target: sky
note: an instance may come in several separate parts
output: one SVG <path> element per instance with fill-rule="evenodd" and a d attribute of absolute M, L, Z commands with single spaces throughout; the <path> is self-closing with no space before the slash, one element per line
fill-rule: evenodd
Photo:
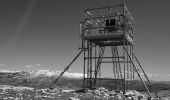
<path fill-rule="evenodd" d="M 30 69 L 29 65 L 41 65 L 41 68 L 48 69 L 57 70 L 61 70 L 70 63 L 74 56 L 79 52 L 78 48 L 82 45 L 79 36 L 79 22 L 83 21 L 84 15 L 84 10 L 90 8 L 100 7 L 113 5 L 117 4 L 122 3 L 123 0 L 0 0 L 0 70 L 28 70 Z M 134 51 L 146 72 L 152 74 L 156 80 L 166 80 L 170 81 L 170 40 L 169 42 L 170 34 L 170 18 L 169 20 L 170 12 L 170 0 L 126 0 L 127 7 L 131 13 L 134 18 L 136 23 L 135 32 L 135 40 L 134 38 L 135 47 Z M 73 64 L 71 72 L 82 72 L 82 63 L 83 61 L 82 56 Z"/>

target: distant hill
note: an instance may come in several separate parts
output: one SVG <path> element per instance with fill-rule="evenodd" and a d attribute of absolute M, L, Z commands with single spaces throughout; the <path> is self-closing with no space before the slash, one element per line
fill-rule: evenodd
<path fill-rule="evenodd" d="M 60 71 L 43 70 L 31 70 L 33 71 L 29 71 L 13 72 L 0 72 L 0 85 L 5 85 L 22 86 L 27 86 L 37 88 L 41 88 L 50 87 L 53 83 L 55 79 L 59 76 L 60 72 Z M 59 81 L 58 81 L 56 85 L 59 86 L 71 86 L 75 85 L 77 87 L 81 87 L 82 84 L 80 84 L 82 79 L 82 75 L 78 73 L 68 73 L 67 71 L 67 73 L 63 75 Z"/>
<path fill-rule="evenodd" d="M 60 71 L 46 70 L 33 70 L 31 71 L 10 72 L 0 72 L 0 85 L 7 85 L 20 86 L 24 86 L 36 88 L 46 88 L 51 86 L 56 78 L 57 78 L 60 73 Z M 68 73 L 67 71 L 55 85 L 58 86 L 65 86 L 75 88 L 73 87 L 78 88 L 82 87 L 83 82 L 82 75 L 81 73 Z M 159 82 L 155 81 L 152 81 L 152 87 L 157 90 L 159 91 L 162 90 L 170 90 L 170 81 L 163 81 Z M 111 80 L 102 80 L 101 82 L 101 86 L 106 88 L 111 89 L 113 88 L 113 85 Z M 135 84 L 133 84 L 134 89 L 141 91 L 145 91 L 145 90 L 142 85 L 140 81 L 136 79 Z M 150 87 L 148 84 L 149 89 L 152 91 L 151 85 Z"/>

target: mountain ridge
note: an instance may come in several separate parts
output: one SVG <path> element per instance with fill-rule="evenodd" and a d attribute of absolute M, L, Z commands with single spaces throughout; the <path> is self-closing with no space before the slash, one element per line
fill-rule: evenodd
<path fill-rule="evenodd" d="M 81 88 L 83 85 L 83 74 L 81 73 L 72 73 L 66 72 L 55 84 L 55 81 L 61 72 L 62 71 L 56 71 L 47 69 L 41 69 L 39 70 L 21 71 L 11 71 L 13 72 L 7 71 L 0 71 L 0 85 L 6 85 L 19 86 L 23 86 L 37 88 L 48 88 L 52 86 L 52 85 L 57 86 L 65 86 L 74 88 Z M 161 82 L 151 81 L 152 86 L 158 90 L 170 90 L 170 82 L 166 82 L 166 81 Z M 101 86 L 106 88 L 110 89 L 114 88 L 113 82 L 110 80 L 101 80 Z M 145 91 L 145 90 L 142 86 L 140 81 L 138 80 L 136 80 L 134 86 L 134 87 L 136 90 Z M 147 84 L 148 86 L 150 85 L 148 84 Z M 150 86 L 149 88 L 151 88 Z"/>
<path fill-rule="evenodd" d="M 5 74 L 5 73 L 8 74 L 17 74 L 17 73 L 23 76 L 28 76 L 28 75 L 36 77 L 39 76 L 50 76 L 48 77 L 55 76 L 55 77 L 59 76 L 62 71 L 56 70 L 42 69 L 37 69 L 39 70 L 35 70 L 21 71 L 14 71 L 4 70 L 0 70 L 1 75 L 2 73 Z M 78 72 L 74 73 L 66 72 L 63 74 L 63 77 L 72 78 L 81 78 L 79 79 L 83 78 L 83 74 L 81 73 L 76 73 Z"/>

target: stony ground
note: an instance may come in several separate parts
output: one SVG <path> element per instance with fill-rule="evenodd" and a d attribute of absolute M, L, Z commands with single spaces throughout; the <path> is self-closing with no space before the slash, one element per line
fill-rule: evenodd
<path fill-rule="evenodd" d="M 128 91 L 124 96 L 122 92 L 110 91 L 104 88 L 99 88 L 95 90 L 91 91 L 92 90 L 85 90 L 87 91 L 80 90 L 74 91 L 76 90 L 69 90 L 51 89 L 35 89 L 27 87 L 17 87 L 5 85 L 1 85 L 0 88 L 0 100 L 130 100 L 137 99 L 141 98 L 141 100 L 146 100 L 145 96 L 142 94 L 136 91 Z M 159 93 L 163 98 L 163 100 L 168 100 L 170 100 L 170 98 L 168 99 L 168 95 L 170 97 L 170 92 L 166 91 L 163 91 Z"/>

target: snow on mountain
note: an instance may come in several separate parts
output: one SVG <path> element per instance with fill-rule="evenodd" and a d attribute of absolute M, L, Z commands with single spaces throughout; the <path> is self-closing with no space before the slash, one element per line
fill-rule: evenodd
<path fill-rule="evenodd" d="M 21 74 L 26 76 L 27 75 L 31 75 L 36 77 L 41 75 L 46 76 L 50 76 L 48 77 L 53 76 L 59 76 L 62 71 L 55 70 L 43 69 L 38 69 L 40 70 L 36 70 L 22 71 L 16 71 L 4 70 L 0 70 L 0 73 L 15 73 L 19 72 Z M 82 78 L 83 76 L 83 74 L 81 73 L 76 73 L 78 72 L 74 73 L 66 72 L 62 75 L 65 77 L 70 78 Z"/>
<path fill-rule="evenodd" d="M 31 74 L 37 76 L 41 75 L 52 76 L 59 76 L 62 71 L 55 70 L 51 70 L 41 69 L 39 70 L 33 70 L 28 72 Z M 66 72 L 62 75 L 65 77 L 70 78 L 82 78 L 83 76 L 83 74 L 81 73 L 72 73 Z"/>
<path fill-rule="evenodd" d="M 30 68 L 41 67 L 43 65 L 39 64 L 31 64 L 29 65 L 25 65 L 26 68 Z"/>
<path fill-rule="evenodd" d="M 73 73 L 65 72 L 64 75 L 65 77 L 72 78 L 83 78 L 83 74 L 81 73 Z"/>
<path fill-rule="evenodd" d="M 29 87 L 20 86 L 16 86 L 4 85 L 0 85 L 0 89 L 5 90 L 13 89 L 14 90 L 19 91 L 27 89 L 28 90 L 33 90 L 33 88 Z"/>
<path fill-rule="evenodd" d="M 43 75 L 50 76 L 55 76 L 53 75 L 58 76 L 60 73 L 60 71 L 49 70 L 43 69 L 39 69 L 41 70 L 34 70 L 28 71 L 29 73 L 35 76 Z"/>
<path fill-rule="evenodd" d="M 15 73 L 20 71 L 13 71 L 7 70 L 3 69 L 5 70 L 0 70 L 0 73 Z"/>

